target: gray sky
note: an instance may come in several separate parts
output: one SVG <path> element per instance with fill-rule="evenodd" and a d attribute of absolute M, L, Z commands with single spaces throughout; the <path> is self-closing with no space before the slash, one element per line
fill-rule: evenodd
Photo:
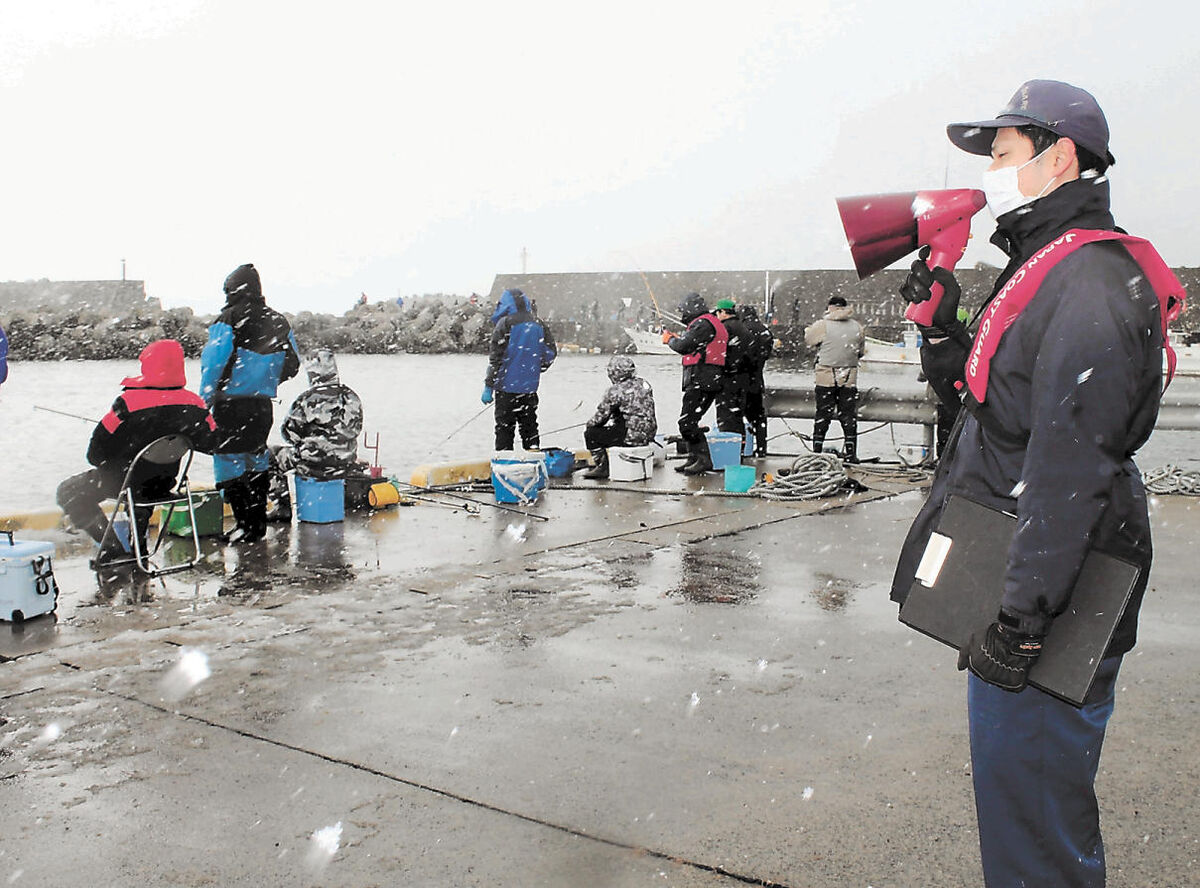
<path fill-rule="evenodd" d="M 529 272 L 672 269 L 851 267 L 833 199 L 841 195 L 977 185 L 984 162 L 948 147 L 945 123 L 995 114 L 1022 81 L 1037 77 L 1070 80 L 1096 95 L 1112 128 L 1114 210 L 1120 225 L 1155 242 L 1172 265 L 1200 265 L 1200 241 L 1192 235 L 1200 192 L 1193 144 L 1200 99 L 1200 9 L 1189 4 L 1098 0 L 1052 4 L 931 2 L 609 2 L 602 4 L 341 0 L 337 3 L 183 0 L 6 0 L 0 7 L 0 94 L 4 115 L 0 280 L 119 278 L 122 264 L 164 303 L 214 311 L 225 274 L 242 261 L 258 265 L 269 300 L 280 309 L 343 312 L 364 290 L 372 301 L 415 293 L 486 291 L 495 273 L 520 271 L 524 247 Z M 965 259 L 999 262 L 985 210 Z"/>

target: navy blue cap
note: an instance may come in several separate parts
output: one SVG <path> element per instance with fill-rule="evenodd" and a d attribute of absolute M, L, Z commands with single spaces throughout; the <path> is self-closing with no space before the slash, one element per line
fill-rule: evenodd
<path fill-rule="evenodd" d="M 1104 114 L 1093 96 L 1085 90 L 1060 81 L 1046 80 L 1031 80 L 1021 86 L 1006 106 L 994 119 L 947 125 L 947 134 L 953 144 L 969 153 L 989 156 L 995 133 L 998 128 L 1037 125 L 1061 137 L 1067 138 L 1104 160 L 1110 166 L 1117 162 L 1108 149 L 1109 129 Z"/>

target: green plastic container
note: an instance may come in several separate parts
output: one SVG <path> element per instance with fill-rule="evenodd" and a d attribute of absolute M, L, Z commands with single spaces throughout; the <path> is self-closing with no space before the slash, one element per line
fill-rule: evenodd
<path fill-rule="evenodd" d="M 216 490 L 192 493 L 195 509 L 197 534 L 202 537 L 219 535 L 222 531 L 224 502 L 220 494 Z M 167 532 L 177 536 L 190 537 L 192 532 L 188 514 L 185 506 L 176 506 L 167 523 Z M 160 520 L 167 512 L 165 508 L 160 511 Z"/>

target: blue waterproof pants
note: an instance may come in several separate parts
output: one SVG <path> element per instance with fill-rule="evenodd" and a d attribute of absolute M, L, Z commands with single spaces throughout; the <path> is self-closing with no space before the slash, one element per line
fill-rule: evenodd
<path fill-rule="evenodd" d="M 270 467 L 269 453 L 265 446 L 262 450 L 248 453 L 222 453 L 213 455 L 214 473 L 214 479 L 218 487 L 222 486 L 243 477 L 248 479 L 256 475 L 266 473 Z"/>
<path fill-rule="evenodd" d="M 973 775 L 983 868 L 986 888 L 1101 888 L 1105 883 L 1105 865 L 1094 782 L 1106 727 L 1113 710 L 1116 679 L 1121 662 L 1120 656 L 1103 660 L 1086 704 L 1080 709 L 1031 687 L 1014 694 L 968 676 L 968 712 Z"/>

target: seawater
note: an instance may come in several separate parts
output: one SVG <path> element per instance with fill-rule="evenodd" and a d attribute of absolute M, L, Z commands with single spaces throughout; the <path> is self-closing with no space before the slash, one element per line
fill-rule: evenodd
<path fill-rule="evenodd" d="M 424 462 L 487 457 L 493 449 L 492 412 L 479 402 L 487 361 L 484 355 L 399 355 L 338 355 L 342 380 L 363 398 L 366 437 L 370 443 L 379 438 L 379 461 L 386 473 L 407 480 L 413 468 Z M 85 454 L 93 426 L 120 392 L 120 379 L 138 373 L 137 361 L 68 361 L 64 362 L 11 362 L 9 380 L 0 387 L 0 514 L 53 507 L 56 487 L 63 478 L 87 468 Z M 609 355 L 563 353 L 541 380 L 539 419 L 543 432 L 586 422 L 609 383 L 605 370 Z M 654 388 L 660 433 L 675 434 L 680 401 L 680 360 L 672 356 L 634 356 L 638 369 Z M 1143 470 L 1169 462 L 1195 470 L 1200 459 L 1196 433 L 1157 432 L 1138 460 Z M 862 456 L 895 460 L 895 444 L 920 444 L 922 435 L 916 427 L 896 425 L 867 432 L 859 439 Z M 813 384 L 810 367 L 785 367 L 774 361 L 768 365 L 768 384 L 801 386 Z M 275 408 L 276 430 L 292 400 L 308 386 L 302 374 L 281 386 Z M 915 376 L 916 370 L 907 366 L 863 365 L 859 388 L 870 387 L 872 380 L 898 375 Z M 543 437 L 543 445 L 583 449 L 581 427 Z M 811 433 L 811 421 L 771 419 L 770 434 Z M 211 459 L 199 454 L 192 475 L 194 482 L 212 483 Z M 805 452 L 801 441 L 784 437 L 771 441 L 772 452 Z M 188 385 L 195 390 L 199 377 L 198 361 L 187 362 Z M 38 410 L 36 405 L 86 417 L 87 421 Z M 373 458 L 373 453 L 360 446 L 360 458 Z M 873 423 L 859 423 L 862 430 L 875 428 Z M 716 429 L 712 412 L 705 422 Z M 835 422 L 830 436 L 841 434 Z"/>

